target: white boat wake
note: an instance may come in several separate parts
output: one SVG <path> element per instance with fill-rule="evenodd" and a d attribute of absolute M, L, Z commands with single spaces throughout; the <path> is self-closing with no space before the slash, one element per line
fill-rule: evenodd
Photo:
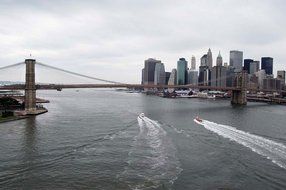
<path fill-rule="evenodd" d="M 253 151 L 261 155 L 266 157 L 274 163 L 282 168 L 286 169 L 286 147 L 284 144 L 273 141 L 257 135 L 251 134 L 247 132 L 242 131 L 230 126 L 219 124 L 205 120 L 202 121 L 204 122 L 195 122 L 203 126 L 207 129 L 225 138 L 227 138 L 240 144 L 251 149 Z"/>
<path fill-rule="evenodd" d="M 122 181 L 127 181 L 131 189 L 150 189 L 157 188 L 161 187 L 165 189 L 169 189 L 177 178 L 179 174 L 182 170 L 180 167 L 180 163 L 176 155 L 176 149 L 171 140 L 167 135 L 166 131 L 162 127 L 159 123 L 145 116 L 140 115 L 138 118 L 139 133 L 134 139 L 131 151 L 129 153 L 128 164 L 123 173 L 118 177 L 125 180 Z"/>

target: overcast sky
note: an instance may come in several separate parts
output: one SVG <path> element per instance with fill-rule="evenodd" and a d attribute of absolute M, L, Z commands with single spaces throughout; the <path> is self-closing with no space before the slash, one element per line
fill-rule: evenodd
<path fill-rule="evenodd" d="M 196 57 L 198 66 L 201 56 L 210 48 L 212 49 L 214 61 L 220 49 L 224 62 L 229 62 L 229 51 L 236 49 L 244 52 L 244 58 L 252 58 L 259 61 L 262 56 L 270 56 L 274 58 L 274 70 L 286 70 L 286 26 L 285 22 L 286 16 L 286 0 L 188 0 L 184 1 L 152 0 L 96 0 L 85 1 L 71 0 L 24 0 L 0 0 L 0 67 L 22 61 L 31 54 L 37 61 L 54 66 L 101 78 L 123 82 L 138 83 L 141 79 L 141 71 L 145 59 L 151 57 L 159 59 L 164 63 L 167 71 L 176 67 L 176 62 L 180 57 L 184 57 L 190 62 L 192 54 Z M 42 74 L 41 79 L 49 79 L 51 74 Z"/>

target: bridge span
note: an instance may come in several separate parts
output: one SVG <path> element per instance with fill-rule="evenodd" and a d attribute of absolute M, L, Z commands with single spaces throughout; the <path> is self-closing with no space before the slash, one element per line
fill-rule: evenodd
<path fill-rule="evenodd" d="M 165 89 L 169 88 L 180 89 L 190 89 L 209 90 L 214 90 L 227 91 L 240 90 L 240 88 L 232 87 L 224 87 L 210 86 L 190 85 L 192 84 L 184 85 L 158 85 L 130 84 L 125 84 L 121 83 L 123 84 L 36 84 L 35 86 L 36 90 L 53 90 L 64 89 L 85 88 L 131 88 L 152 89 Z M 0 86 L 0 90 L 25 90 L 25 84 L 19 84 L 15 85 L 10 85 Z M 276 91 L 278 90 L 268 89 L 246 88 L 247 91 L 258 92 L 273 92 L 286 93 L 286 91 L 284 90 Z"/>
<path fill-rule="evenodd" d="M 236 104 L 243 105 L 247 104 L 247 99 L 246 95 L 247 91 L 277 92 L 275 90 L 259 89 L 254 89 L 248 88 L 247 82 L 248 77 L 246 72 L 242 72 L 237 74 L 235 78 L 233 83 L 233 87 L 223 87 L 213 86 L 193 85 L 190 84 L 186 85 L 169 85 L 137 84 L 131 84 L 121 83 L 113 81 L 101 79 L 80 74 L 62 69 L 54 67 L 41 63 L 37 62 L 33 59 L 26 59 L 25 62 L 15 64 L 0 68 L 0 69 L 13 67 L 21 64 L 25 64 L 26 68 L 26 77 L 25 84 L 23 84 L 0 86 L 0 90 L 25 90 L 25 109 L 28 114 L 37 114 L 36 105 L 36 90 L 56 90 L 78 88 L 131 88 L 154 89 L 164 89 L 168 88 L 175 89 L 188 89 L 211 90 L 230 91 L 232 92 L 231 101 L 232 104 Z M 71 74 L 104 82 L 110 84 L 36 84 L 35 79 L 35 64 L 65 72 Z M 286 91 L 281 91 L 278 93 L 286 93 Z"/>

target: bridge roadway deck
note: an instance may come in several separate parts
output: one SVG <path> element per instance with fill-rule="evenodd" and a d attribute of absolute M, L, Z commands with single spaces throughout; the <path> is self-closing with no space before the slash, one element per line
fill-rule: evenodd
<path fill-rule="evenodd" d="M 242 90 L 240 88 L 232 87 L 224 87 L 208 86 L 188 85 L 152 85 L 132 84 L 123 84 L 119 83 L 117 84 L 52 84 L 36 85 L 36 90 L 56 90 L 61 89 L 82 88 L 150 88 L 177 88 L 175 89 L 182 88 L 188 88 L 206 90 L 211 90 L 232 91 L 238 91 Z M 25 84 L 21 84 L 19 85 L 0 86 L 0 90 L 25 90 Z M 245 90 L 252 91 L 273 92 L 277 92 L 276 90 L 263 89 L 257 90 L 259 89 L 252 89 L 248 88 Z M 286 93 L 286 91 L 284 90 L 279 91 L 280 92 Z"/>

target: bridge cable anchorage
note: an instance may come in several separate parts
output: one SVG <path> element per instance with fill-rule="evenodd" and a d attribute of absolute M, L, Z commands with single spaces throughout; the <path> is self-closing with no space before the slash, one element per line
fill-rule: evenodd
<path fill-rule="evenodd" d="M 102 79 L 94 77 L 89 76 L 87 75 L 81 74 L 74 72 L 63 69 L 48 65 L 44 64 L 45 63 L 36 62 L 36 64 L 41 66 L 49 68 L 60 71 L 70 74 L 86 78 L 95 80 L 108 83 L 116 84 L 120 84 L 127 85 L 126 83 L 122 83 L 114 81 Z"/>
<path fill-rule="evenodd" d="M 0 70 L 2 70 L 14 67 L 24 64 L 26 63 L 24 62 L 19 62 L 21 63 L 12 64 L 7 66 L 1 67 L 0 66 Z"/>

